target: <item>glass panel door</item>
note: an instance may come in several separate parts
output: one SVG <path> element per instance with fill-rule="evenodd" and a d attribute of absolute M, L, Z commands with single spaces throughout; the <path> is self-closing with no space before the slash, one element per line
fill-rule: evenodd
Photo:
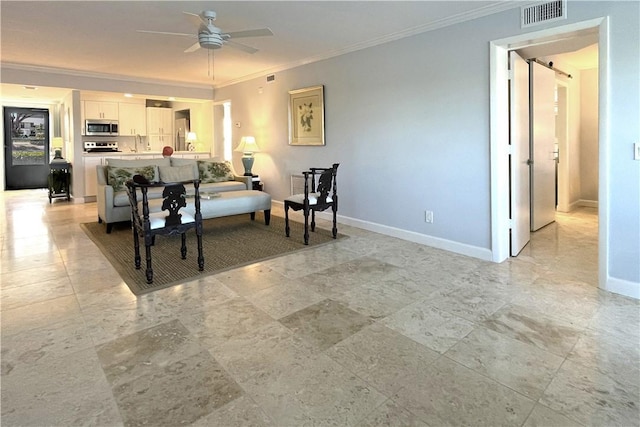
<path fill-rule="evenodd" d="M 45 109 L 38 109 L 11 107 L 4 107 L 5 133 L 4 137 L 5 153 L 5 181 L 7 190 L 38 188 L 46 188 L 49 171 L 49 111 Z"/>

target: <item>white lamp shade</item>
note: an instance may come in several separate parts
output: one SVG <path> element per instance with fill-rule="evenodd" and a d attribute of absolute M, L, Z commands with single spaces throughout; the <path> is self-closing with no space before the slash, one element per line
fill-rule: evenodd
<path fill-rule="evenodd" d="M 261 151 L 258 146 L 254 137 L 252 136 L 243 136 L 238 147 L 234 151 L 246 153 L 253 153 Z"/>
<path fill-rule="evenodd" d="M 196 141 L 197 137 L 195 132 L 188 132 L 187 134 L 186 141 L 188 142 L 192 142 Z"/>
<path fill-rule="evenodd" d="M 52 147 L 55 148 L 62 148 L 63 146 L 63 138 L 61 137 L 54 137 L 52 140 Z"/>

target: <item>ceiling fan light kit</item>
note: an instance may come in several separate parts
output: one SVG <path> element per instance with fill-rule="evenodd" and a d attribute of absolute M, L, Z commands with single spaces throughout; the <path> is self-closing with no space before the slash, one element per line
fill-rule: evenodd
<path fill-rule="evenodd" d="M 217 49 L 222 47 L 224 41 L 221 35 L 217 33 L 212 34 L 205 32 L 200 32 L 198 35 L 199 46 L 206 49 Z"/>

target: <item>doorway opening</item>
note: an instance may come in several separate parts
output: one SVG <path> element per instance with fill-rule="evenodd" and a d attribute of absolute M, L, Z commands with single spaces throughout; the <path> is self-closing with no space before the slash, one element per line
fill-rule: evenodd
<path fill-rule="evenodd" d="M 183 110 L 175 111 L 174 116 L 175 121 L 174 126 L 175 139 L 173 148 L 177 151 L 189 151 L 188 143 L 189 144 L 191 143 L 188 140 L 188 135 L 191 130 L 191 125 L 190 110 L 188 109 Z"/>
<path fill-rule="evenodd" d="M 555 126 L 555 203 L 554 222 L 532 233 L 530 247 L 525 248 L 525 254 L 556 274 L 571 278 L 581 283 L 598 287 L 598 169 L 599 169 L 597 124 L 598 120 L 598 106 L 597 64 L 596 69 L 589 66 L 575 70 L 570 80 L 566 75 L 556 74 L 554 104 Z M 597 63 L 598 50 L 596 44 L 582 50 L 590 55 L 596 55 L 591 60 Z M 553 63 L 564 64 L 563 58 L 568 54 L 559 54 L 550 58 Z"/>
<path fill-rule="evenodd" d="M 606 85 L 608 74 L 607 51 L 607 17 L 511 37 L 491 42 L 490 54 L 491 74 L 491 156 L 492 166 L 491 170 L 492 214 L 492 259 L 496 262 L 501 262 L 509 257 L 510 249 L 510 178 L 509 157 L 510 153 L 508 129 L 506 124 L 509 120 L 508 52 L 530 46 L 539 46 L 556 42 L 561 44 L 563 41 L 582 36 L 593 36 L 601 47 L 598 68 L 598 117 L 598 158 L 600 170 L 598 176 L 599 197 L 598 210 L 598 285 L 606 288 L 608 249 L 606 226 L 608 219 L 607 202 L 607 163 L 603 161 L 609 148 L 608 133 L 609 122 L 606 109 L 602 102 L 606 98 L 608 89 Z M 559 193 L 563 191 L 562 174 L 559 170 Z M 559 194 L 559 201 L 563 197 Z"/>
<path fill-rule="evenodd" d="M 10 107 L 4 107 L 5 184 L 6 190 L 32 189 L 48 187 L 49 163 L 49 109 Z"/>

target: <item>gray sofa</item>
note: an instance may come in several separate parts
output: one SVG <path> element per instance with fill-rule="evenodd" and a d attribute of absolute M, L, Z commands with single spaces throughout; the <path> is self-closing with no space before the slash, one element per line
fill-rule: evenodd
<path fill-rule="evenodd" d="M 214 158 L 202 160 L 174 158 L 142 159 L 138 160 L 116 159 L 107 158 L 106 165 L 97 165 L 97 195 L 98 221 L 106 223 L 106 232 L 110 234 L 113 223 L 131 220 L 131 212 L 124 182 L 134 174 L 139 173 L 154 181 L 172 182 L 197 178 L 201 178 L 200 193 L 246 190 L 252 190 L 251 177 L 236 175 L 228 164 Z M 150 198 L 162 198 L 162 189 L 149 193 Z"/>

